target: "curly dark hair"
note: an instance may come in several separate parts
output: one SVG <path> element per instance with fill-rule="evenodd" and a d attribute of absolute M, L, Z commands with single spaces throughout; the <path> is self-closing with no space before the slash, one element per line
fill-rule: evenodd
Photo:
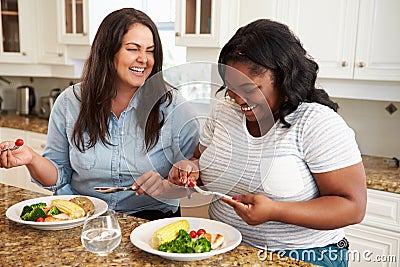
<path fill-rule="evenodd" d="M 287 127 L 292 126 L 284 118 L 295 110 L 303 102 L 316 102 L 327 106 L 337 111 L 338 105 L 330 99 L 325 90 L 316 88 L 315 84 L 319 67 L 317 63 L 309 56 L 299 40 L 290 30 L 286 25 L 267 19 L 260 19 L 238 29 L 235 34 L 221 50 L 218 62 L 220 63 L 218 69 L 222 79 L 224 79 L 225 67 L 229 62 L 238 62 L 248 64 L 251 72 L 255 75 L 259 75 L 267 70 L 271 71 L 275 87 L 279 90 L 281 97 L 287 100 L 282 103 L 279 109 L 279 120 Z M 223 86 L 217 92 L 227 89 Z"/>
<path fill-rule="evenodd" d="M 138 116 L 139 123 L 144 130 L 145 134 L 145 142 L 147 150 L 151 149 L 158 141 L 160 130 L 164 122 L 163 118 L 160 119 L 160 105 L 168 100 L 170 104 L 172 100 L 172 93 L 166 89 L 166 84 L 161 75 L 155 75 L 162 71 L 163 57 L 162 46 L 156 25 L 146 14 L 139 10 L 132 8 L 124 8 L 115 11 L 106 16 L 100 25 L 94 39 L 89 56 L 85 63 L 81 87 L 81 109 L 74 127 L 72 138 L 74 143 L 81 152 L 94 146 L 99 139 L 105 145 L 113 145 L 107 140 L 110 135 L 108 128 L 109 118 L 112 105 L 112 99 L 116 96 L 117 92 L 116 84 L 117 74 L 114 63 L 115 54 L 119 51 L 122 45 L 123 36 L 127 33 L 131 25 L 138 23 L 148 27 L 152 32 L 154 44 L 154 65 L 151 73 L 147 79 L 154 78 L 151 84 L 161 88 L 149 88 L 154 90 L 159 97 L 152 103 L 156 103 L 148 109 L 148 116 Z M 89 140 L 84 141 L 84 133 L 88 134 Z M 139 105 L 143 106 L 143 101 L 139 101 Z"/>

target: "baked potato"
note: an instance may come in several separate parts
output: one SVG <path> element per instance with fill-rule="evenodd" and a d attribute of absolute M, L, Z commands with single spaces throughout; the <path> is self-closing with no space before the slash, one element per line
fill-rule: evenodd
<path fill-rule="evenodd" d="M 89 198 L 81 196 L 77 196 L 79 197 L 75 197 L 69 200 L 70 201 L 78 205 L 84 209 L 86 215 L 89 214 L 93 213 L 95 208 L 93 203 Z"/>

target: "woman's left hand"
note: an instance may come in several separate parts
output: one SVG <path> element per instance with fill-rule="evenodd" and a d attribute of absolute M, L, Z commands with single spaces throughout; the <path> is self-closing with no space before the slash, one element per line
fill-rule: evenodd
<path fill-rule="evenodd" d="M 149 195 L 153 197 L 157 197 L 163 194 L 165 190 L 165 186 L 164 183 L 169 181 L 163 179 L 159 173 L 152 171 L 147 171 L 147 172 L 140 176 L 137 180 L 133 185 L 133 187 L 137 188 L 136 190 L 136 194 L 138 195 L 145 194 Z"/>
<path fill-rule="evenodd" d="M 140 176 L 137 180 L 131 187 L 136 188 L 136 194 L 139 195 L 144 194 L 149 195 L 155 198 L 164 198 L 173 199 L 180 198 L 186 196 L 186 191 L 181 189 L 183 188 L 174 184 L 163 178 L 159 173 L 152 171 L 148 171 Z"/>
<path fill-rule="evenodd" d="M 265 196 L 257 194 L 248 194 L 244 195 L 239 195 L 235 199 L 222 198 L 222 201 L 233 207 L 235 211 L 247 224 L 252 225 L 258 225 L 271 220 L 273 209 L 274 202 L 272 200 Z"/>

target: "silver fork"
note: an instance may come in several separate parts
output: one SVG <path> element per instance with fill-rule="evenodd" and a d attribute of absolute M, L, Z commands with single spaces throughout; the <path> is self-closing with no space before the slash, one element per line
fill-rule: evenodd
<path fill-rule="evenodd" d="M 94 190 L 101 193 L 112 193 L 122 191 L 134 191 L 138 188 L 133 188 L 132 186 L 130 187 L 93 187 L 93 191 Z"/>
<path fill-rule="evenodd" d="M 233 198 L 225 194 L 217 192 L 211 191 L 206 191 L 200 188 L 199 186 L 195 185 L 193 186 L 194 190 L 195 190 L 199 193 L 203 195 L 215 195 L 220 197 L 224 197 L 229 199 Z"/>
<path fill-rule="evenodd" d="M 21 146 L 17 146 L 15 145 L 11 148 L 7 148 L 1 149 L 1 152 L 8 151 L 8 150 L 12 151 L 17 149 Z"/>

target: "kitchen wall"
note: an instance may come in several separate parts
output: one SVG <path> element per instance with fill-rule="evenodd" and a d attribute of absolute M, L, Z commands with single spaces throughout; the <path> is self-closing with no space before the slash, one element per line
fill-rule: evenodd
<path fill-rule="evenodd" d="M 357 141 L 360 149 L 363 154 L 388 157 L 395 157 L 400 158 L 400 102 L 375 101 L 365 100 L 356 100 L 350 99 L 337 98 L 333 99 L 339 104 L 339 109 L 338 113 L 341 114 L 350 127 L 355 131 Z M 385 109 L 391 102 L 399 109 L 391 115 Z"/>
<path fill-rule="evenodd" d="M 23 85 L 29 85 L 35 88 L 36 104 L 35 109 L 37 110 L 39 107 L 39 100 L 41 96 L 48 96 L 51 89 L 58 88 L 64 90 L 68 86 L 70 82 L 76 83 L 78 80 L 65 79 L 57 78 L 45 78 L 15 77 L 3 77 L 12 83 L 8 84 L 0 80 L 0 95 L 3 99 L 2 108 L 4 110 L 16 110 L 16 87 Z"/>

